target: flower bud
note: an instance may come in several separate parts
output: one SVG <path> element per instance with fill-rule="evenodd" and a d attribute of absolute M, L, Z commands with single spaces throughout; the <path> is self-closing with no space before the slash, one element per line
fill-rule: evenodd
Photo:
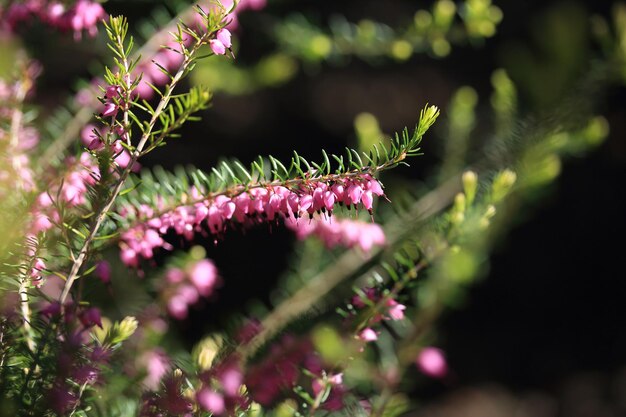
<path fill-rule="evenodd" d="M 476 173 L 472 171 L 466 171 L 462 176 L 463 187 L 467 202 L 467 206 L 470 206 L 473 202 L 476 194 L 477 188 L 477 180 L 478 178 Z"/>
<path fill-rule="evenodd" d="M 495 178 L 492 184 L 492 198 L 495 204 L 496 203 L 502 200 L 510 191 L 517 179 L 516 173 L 510 170 L 506 169 L 498 173 Z"/>

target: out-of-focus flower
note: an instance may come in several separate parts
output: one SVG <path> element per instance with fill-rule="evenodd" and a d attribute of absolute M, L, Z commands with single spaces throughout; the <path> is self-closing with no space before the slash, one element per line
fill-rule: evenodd
<path fill-rule="evenodd" d="M 427 347 L 421 350 L 416 360 L 417 367 L 425 374 L 434 378 L 441 378 L 447 375 L 448 371 L 448 365 L 444 353 L 441 349 L 433 347 Z"/>
<path fill-rule="evenodd" d="M 378 339 L 378 335 L 377 334 L 373 329 L 369 328 L 364 328 L 359 334 L 359 338 L 365 342 L 369 342 L 374 341 Z"/>

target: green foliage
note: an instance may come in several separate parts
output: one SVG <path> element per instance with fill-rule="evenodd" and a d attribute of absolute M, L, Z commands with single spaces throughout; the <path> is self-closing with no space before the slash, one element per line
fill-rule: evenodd
<path fill-rule="evenodd" d="M 459 6 L 450 0 L 437 0 L 430 11 L 422 10 L 417 11 L 411 24 L 400 30 L 396 30 L 388 25 L 365 19 L 356 24 L 351 23 L 341 17 L 334 18 L 329 24 L 329 33 L 315 26 L 301 14 L 293 15 L 276 27 L 276 36 L 281 49 L 308 62 L 316 62 L 328 60 L 340 60 L 348 56 L 355 55 L 363 59 L 374 61 L 383 57 L 390 57 L 399 61 L 405 61 L 414 54 L 427 53 L 439 58 L 447 56 L 451 50 L 451 45 L 493 36 L 502 17 L 501 9 L 491 4 L 491 0 L 472 0 L 464 2 Z M 454 21 L 458 12 L 459 21 Z"/>
<path fill-rule="evenodd" d="M 346 148 L 345 154 L 340 155 L 330 154 L 322 151 L 323 160 L 319 163 L 308 161 L 296 152 L 287 165 L 272 156 L 265 158 L 259 157 L 247 167 L 235 159 L 231 162 L 223 161 L 209 173 L 193 168 L 180 168 L 173 174 L 157 167 L 151 171 L 144 171 L 140 178 L 130 178 L 127 188 L 128 192 L 123 192 L 118 201 L 119 206 L 147 204 L 161 212 L 170 210 L 181 204 L 186 205 L 195 203 L 190 196 L 191 189 L 201 192 L 201 201 L 219 195 L 235 196 L 249 189 L 271 185 L 282 185 L 290 188 L 309 181 L 320 181 L 327 182 L 342 177 L 377 173 L 406 163 L 405 158 L 420 155 L 420 145 L 422 138 L 438 117 L 439 111 L 436 106 L 427 106 L 421 111 L 419 121 L 411 134 L 406 128 L 386 145 L 382 142 L 375 144 L 368 153 Z M 132 212 L 124 221 L 132 220 Z"/>

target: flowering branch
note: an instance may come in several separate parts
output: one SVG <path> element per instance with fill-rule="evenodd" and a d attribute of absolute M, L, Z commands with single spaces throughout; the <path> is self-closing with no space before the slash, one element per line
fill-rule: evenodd
<path fill-rule="evenodd" d="M 279 161 L 270 156 L 271 172 L 266 174 L 263 159 L 253 162 L 249 171 L 237 161 L 231 165 L 224 162 L 211 176 L 195 170 L 191 174 L 194 183 L 190 190 L 185 179 L 174 176 L 169 179 L 160 178 L 147 184 L 147 193 L 143 201 L 153 200 L 155 208 L 145 205 L 137 207 L 123 205 L 128 229 L 122 235 L 122 259 L 128 266 L 139 267 L 139 257 L 152 258 L 154 248 L 170 246 L 161 238 L 170 228 L 190 239 L 195 231 L 199 231 L 206 219 L 210 233 L 219 236 L 234 221 L 245 226 L 255 223 L 272 222 L 281 218 L 297 219 L 304 216 L 311 218 L 316 212 L 331 216 L 336 205 L 356 208 L 360 206 L 372 213 L 374 197 L 384 195 L 382 186 L 373 176 L 379 172 L 400 165 L 409 156 L 418 154 L 422 137 L 437 118 L 439 111 L 434 105 L 423 109 L 419 122 L 411 136 L 405 128 L 401 138 L 398 134 L 389 149 L 377 145 L 367 154 L 348 149 L 344 156 L 330 155 L 339 164 L 333 174 L 329 156 L 324 152 L 325 161 L 320 164 L 310 163 L 296 153 L 288 169 Z M 164 200 L 162 189 L 175 189 L 173 203 Z"/>
<path fill-rule="evenodd" d="M 200 47 L 208 42 L 214 31 L 207 30 L 204 34 L 196 37 L 196 41 L 190 50 L 185 49 L 181 42 L 181 51 L 184 55 L 184 59 L 180 67 L 169 83 L 150 120 L 143 129 L 143 133 L 137 145 L 132 151 L 130 161 L 121 174 L 111 193 L 96 216 L 96 219 L 68 275 L 62 292 L 59 301 L 63 304 L 66 299 L 73 284 L 76 279 L 89 251 L 90 247 L 110 209 L 121 191 L 137 159 L 141 156 L 145 146 L 152 137 L 152 132 L 157 122 L 169 103 L 174 89 L 195 61 L 195 57 Z M 122 55 L 122 60 L 127 54 L 127 49 L 123 43 L 127 28 L 127 24 L 123 18 L 112 18 L 107 29 L 112 40 Z M 124 104 L 124 124 L 128 122 L 128 108 L 133 87 L 137 85 L 138 80 L 131 84 L 128 71 L 130 69 L 128 62 L 124 60 L 121 70 L 127 72 L 120 74 L 118 79 L 124 82 L 124 88 L 126 102 L 117 104 Z M 207 25 L 215 25 L 216 23 L 210 21 L 209 15 L 203 15 L 207 20 Z M 179 39 L 182 43 L 182 33 L 179 33 Z"/>

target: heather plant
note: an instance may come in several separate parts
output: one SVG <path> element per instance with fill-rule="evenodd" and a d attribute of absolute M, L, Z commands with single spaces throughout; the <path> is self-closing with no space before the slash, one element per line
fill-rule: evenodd
<path fill-rule="evenodd" d="M 624 82 L 626 25 L 624 6 L 615 6 L 613 23 L 597 18 L 593 24 L 602 52 L 591 70 L 554 110 L 528 116 L 519 109 L 517 87 L 503 69 L 493 70 L 491 105 L 494 132 L 475 140 L 478 94 L 469 86 L 455 91 L 449 103 L 424 104 L 415 111 L 415 125 L 386 136 L 373 114 L 362 114 L 354 121 L 358 145 L 335 153 L 320 149 L 316 160 L 301 156 L 296 143 L 287 161 L 267 154 L 244 162 L 226 155 L 210 170 L 186 166 L 171 170 L 158 166 L 141 168 L 147 155 L 166 151 L 171 142 L 185 140 L 185 127 L 210 111 L 214 91 L 242 94 L 284 83 L 296 75 L 299 65 L 307 72 L 322 64 L 341 65 L 354 56 L 369 62 L 403 62 L 418 54 L 440 60 L 457 47 L 477 48 L 495 34 L 503 13 L 488 0 L 436 1 L 430 9 L 416 11 L 409 23 L 397 29 L 368 19 L 355 24 L 338 17 L 326 29 L 296 14 L 275 22 L 272 34 L 278 48 L 252 65 L 237 67 L 239 14 L 264 12 L 264 0 L 209 1 L 154 15 L 138 30 L 123 16 L 106 15 L 107 5 L 87 0 L 68 2 L 31 0 L 0 5 L 0 25 L 6 39 L 19 39 L 30 26 L 42 25 L 84 42 L 108 42 L 106 64 L 91 80 L 81 83 L 65 107 L 51 110 L 37 102 L 36 80 L 43 68 L 19 49 L 0 85 L 0 258 L 0 416 L 398 416 L 418 406 L 410 396 L 422 378 L 447 379 L 451 371 L 444 350 L 438 347 L 436 324 L 446 309 L 457 306 L 471 285 L 484 275 L 490 252 L 521 210 L 533 205 L 536 194 L 558 176 L 561 158 L 594 148 L 607 136 L 608 122 L 597 114 L 593 98 L 609 85 Z M 269 304 L 240 305 L 224 317 L 206 317 L 214 329 L 189 349 L 177 333 L 191 315 L 216 299 L 230 280 L 207 255 L 207 247 L 259 228 L 291 231 L 297 240 L 286 271 L 275 280 Z M 420 184 L 391 175 L 423 160 L 422 145 L 437 127 L 444 134 L 441 162 Z M 437 122 L 442 108 L 447 115 L 444 123 Z"/>

